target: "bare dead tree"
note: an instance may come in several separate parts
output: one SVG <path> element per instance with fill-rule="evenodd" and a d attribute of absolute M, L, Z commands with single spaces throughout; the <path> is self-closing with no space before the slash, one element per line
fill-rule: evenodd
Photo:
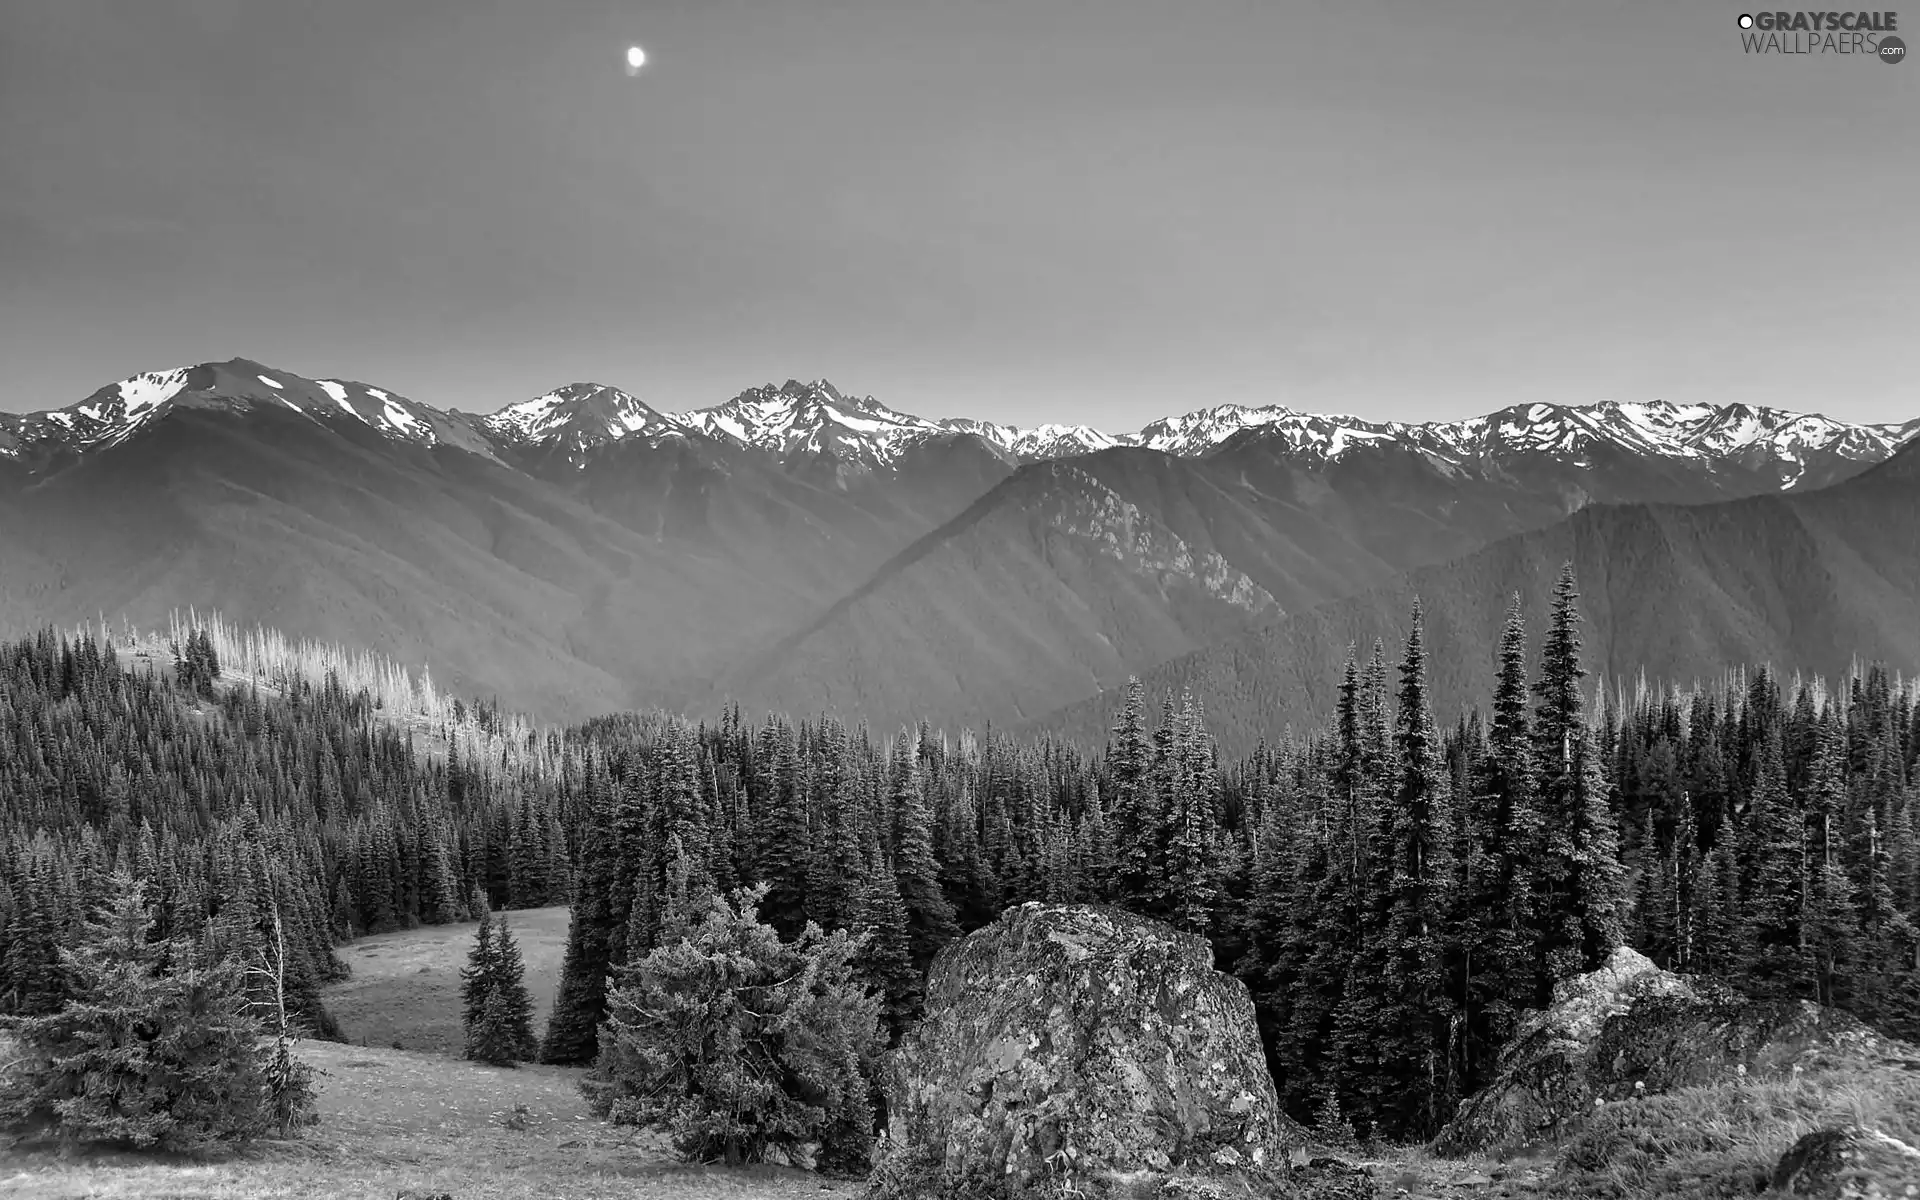
<path fill-rule="evenodd" d="M 275 1046 L 266 1066 L 266 1075 L 276 1124 L 282 1137 L 292 1136 L 296 1126 L 306 1121 L 312 1112 L 314 1103 L 313 1068 L 291 1054 L 296 1035 L 288 1019 L 286 1000 L 286 947 L 278 900 L 270 908 L 273 937 L 270 962 L 266 948 L 262 952 L 262 962 L 247 967 L 246 975 L 269 981 L 272 991 L 271 1000 L 253 1000 L 252 1005 L 270 1009 L 275 1033 Z"/>

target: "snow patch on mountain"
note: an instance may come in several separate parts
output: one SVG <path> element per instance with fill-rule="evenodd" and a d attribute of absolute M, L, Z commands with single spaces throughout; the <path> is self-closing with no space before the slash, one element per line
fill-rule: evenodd
<path fill-rule="evenodd" d="M 317 385 L 341 407 L 348 412 L 358 416 L 357 412 L 348 400 L 348 391 L 346 387 L 338 382 L 329 380 L 318 380 Z"/>
<path fill-rule="evenodd" d="M 124 381 L 117 385 L 123 412 L 130 417 L 147 411 L 169 400 L 185 386 L 188 374 L 187 367 L 166 371 L 145 373 Z"/>

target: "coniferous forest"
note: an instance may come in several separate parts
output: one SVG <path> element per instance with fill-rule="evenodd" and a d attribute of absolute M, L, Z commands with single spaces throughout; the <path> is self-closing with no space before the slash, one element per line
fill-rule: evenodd
<path fill-rule="evenodd" d="M 1835 1003 L 1899 1036 L 1920 1036 L 1920 720 L 1915 690 L 1876 666 L 1829 685 L 1753 666 L 1689 690 L 1598 682 L 1582 671 L 1577 589 L 1564 573 L 1547 629 L 1524 629 L 1516 599 L 1479 708 L 1463 714 L 1433 712 L 1418 608 L 1400 645 L 1355 647 L 1322 728 L 1274 737 L 1240 761 L 1222 761 L 1207 734 L 1203 696 L 1149 696 L 1131 687 L 1105 746 L 1077 746 L 1043 735 L 850 728 L 830 717 L 613 715 L 487 754 L 398 721 L 373 691 L 287 677 L 270 689 L 223 677 L 213 638 L 192 636 L 172 673 L 132 665 L 105 635 L 39 636 L 0 648 L 0 1014 L 57 1012 L 71 984 L 58 951 L 107 906 L 116 872 L 141 880 L 156 942 L 187 940 L 229 956 L 255 958 L 282 928 L 289 1004 L 315 1036 L 339 1036 L 319 997 L 343 969 L 334 947 L 361 934 L 474 918 L 475 909 L 573 905 L 561 990 L 538 1054 L 553 1063 L 594 1062 L 612 983 L 674 929 L 673 889 L 765 886 L 759 917 L 791 941 L 808 926 L 870 934 L 856 962 L 894 1039 L 915 1017 L 926 967 L 943 945 L 1025 899 L 1119 904 L 1204 936 L 1253 993 L 1281 1101 L 1302 1120 L 1332 1113 L 1390 1139 L 1429 1135 L 1479 1085 L 1522 1012 L 1625 942 L 1675 971 L 1712 973 L 1755 995 Z"/>

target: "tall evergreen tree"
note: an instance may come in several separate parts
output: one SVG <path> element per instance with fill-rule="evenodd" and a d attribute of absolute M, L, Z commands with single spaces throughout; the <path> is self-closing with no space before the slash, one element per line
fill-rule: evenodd
<path fill-rule="evenodd" d="M 463 1025 L 466 1035 L 466 1057 L 473 1058 L 479 1029 L 483 1025 L 492 988 L 499 974 L 499 954 L 495 941 L 492 914 L 483 910 L 476 931 L 474 944 L 470 950 L 467 964 L 462 970 Z"/>
<path fill-rule="evenodd" d="M 1154 831 L 1159 821 L 1149 778 L 1152 748 L 1145 727 L 1144 690 L 1139 678 L 1133 676 L 1128 682 L 1125 701 L 1109 747 L 1107 762 L 1114 785 L 1113 813 L 1119 874 L 1114 887 L 1118 898 L 1142 910 L 1151 902 L 1157 887 L 1157 867 L 1153 857 Z"/>
<path fill-rule="evenodd" d="M 1482 1082 L 1495 1056 L 1513 1035 L 1522 1011 L 1539 1004 L 1540 978 L 1537 949 L 1541 933 L 1537 874 L 1542 853 L 1543 830 L 1535 789 L 1532 742 L 1527 705 L 1525 624 L 1518 593 L 1511 598 L 1502 637 L 1485 756 L 1474 773 L 1481 797 L 1470 832 L 1477 868 L 1468 881 L 1465 916 L 1472 925 L 1462 955 L 1462 996 L 1468 1014 L 1466 1064 L 1470 1087 Z"/>
<path fill-rule="evenodd" d="M 1845 866 L 1847 808 L 1849 800 L 1846 777 L 1846 735 L 1839 723 L 1831 717 L 1817 720 L 1812 758 L 1807 770 L 1805 871 L 1801 883 L 1805 908 L 1801 934 L 1815 999 L 1825 1005 L 1849 1004 L 1856 999 L 1848 982 L 1849 969 L 1859 952 L 1859 913 L 1854 896 L 1854 883 Z"/>
<path fill-rule="evenodd" d="M 1402 665 L 1394 743 L 1398 764 L 1396 792 L 1373 823 L 1369 901 L 1350 1000 L 1357 1002 L 1343 1022 L 1346 1060 L 1361 1066 L 1368 1082 L 1356 1095 L 1357 1108 L 1382 1129 L 1396 1135 L 1430 1133 L 1451 1112 L 1448 1102 L 1458 1086 L 1446 1073 L 1457 1005 L 1449 989 L 1452 822 L 1446 776 L 1428 698 L 1422 611 L 1416 601 Z"/>
<path fill-rule="evenodd" d="M 1806 822 L 1786 784 L 1779 723 L 1756 724 L 1755 733 L 1759 747 L 1754 769 L 1756 774 L 1746 819 L 1746 845 L 1742 848 L 1741 919 L 1739 930 L 1739 968 L 1745 988 L 1763 998 L 1786 998 L 1799 994 L 1811 981 L 1805 936 Z"/>
<path fill-rule="evenodd" d="M 1175 717 L 1167 757 L 1168 784 L 1161 837 L 1164 879 L 1162 907 L 1175 926 L 1190 932 L 1204 934 L 1210 929 L 1213 912 L 1221 898 L 1216 874 L 1219 850 L 1215 834 L 1217 781 L 1213 767 L 1211 742 L 1205 730 L 1201 713 L 1190 693 L 1183 696 L 1179 712 Z"/>
<path fill-rule="evenodd" d="M 1601 749 L 1584 712 L 1578 598 L 1572 565 L 1567 563 L 1556 582 L 1550 624 L 1542 654 L 1535 725 L 1540 804 L 1545 834 L 1541 857 L 1542 947 L 1546 979 L 1541 992 L 1548 992 L 1550 982 L 1598 966 L 1622 941 L 1623 874 Z"/>
<path fill-rule="evenodd" d="M 893 850 L 897 893 L 905 910 L 912 965 L 917 973 L 924 975 L 938 951 L 960 933 L 954 912 L 942 890 L 933 842 L 932 815 L 924 796 L 917 751 L 903 728 L 895 739 L 890 767 L 892 778 L 889 800 L 894 817 Z"/>
<path fill-rule="evenodd" d="M 495 919 L 496 929 L 491 946 L 490 975 L 484 987 L 484 1001 L 478 1021 L 468 1031 L 466 1057 L 495 1066 L 511 1066 L 535 1058 L 538 1047 L 531 1028 L 532 1002 L 524 981 L 524 961 L 504 915 Z"/>

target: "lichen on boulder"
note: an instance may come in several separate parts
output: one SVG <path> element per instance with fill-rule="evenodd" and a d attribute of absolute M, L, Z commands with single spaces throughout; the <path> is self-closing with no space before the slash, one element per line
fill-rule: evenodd
<path fill-rule="evenodd" d="M 889 1090 L 888 1141 L 893 1152 L 926 1154 L 1019 1185 L 1065 1176 L 1085 1181 L 1163 1172 L 1261 1172 L 1307 1137 L 1279 1111 L 1245 984 L 1214 969 L 1206 940 L 1118 909 L 1034 902 L 1011 908 L 992 924 L 945 948 L 933 964 L 926 994 L 926 1017 L 907 1037 L 895 1059 Z"/>
<path fill-rule="evenodd" d="M 1728 1080 L 1743 1073 L 1761 1076 L 1786 1072 L 1827 1052 L 1882 1040 L 1849 1014 L 1801 1000 L 1757 1001 L 1713 980 L 1667 972 L 1631 948 L 1621 947 L 1596 971 L 1563 981 L 1548 1009 L 1529 1014 L 1497 1060 L 1493 1083 L 1466 1100 L 1432 1144 L 1433 1151 L 1448 1155 L 1556 1141 L 1597 1105 Z"/>

